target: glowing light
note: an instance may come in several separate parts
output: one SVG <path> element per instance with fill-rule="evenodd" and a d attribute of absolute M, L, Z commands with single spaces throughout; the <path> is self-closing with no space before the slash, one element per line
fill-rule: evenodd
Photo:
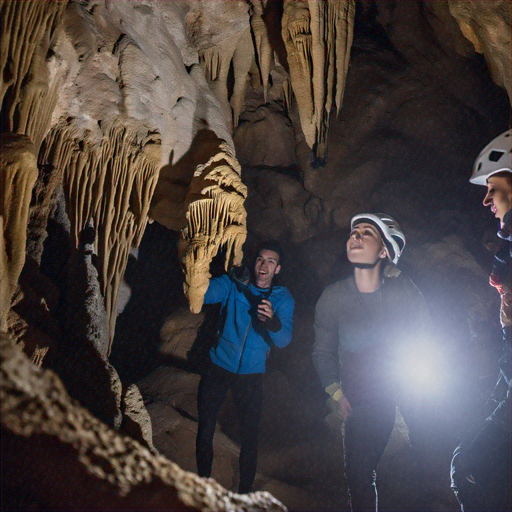
<path fill-rule="evenodd" d="M 422 342 L 420 343 L 409 344 L 402 348 L 399 357 L 399 372 L 405 386 L 418 392 L 431 393 L 439 393 L 443 391 L 445 382 L 445 358 L 442 350 L 437 344 L 430 342 Z"/>

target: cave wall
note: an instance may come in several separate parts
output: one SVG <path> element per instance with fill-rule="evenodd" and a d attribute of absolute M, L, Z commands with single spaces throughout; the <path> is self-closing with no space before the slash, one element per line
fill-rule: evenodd
<path fill-rule="evenodd" d="M 275 399 L 264 412 L 260 488 L 271 491 L 290 506 L 339 507 L 339 453 L 301 434 L 303 427 L 321 438 L 322 403 L 309 359 L 313 304 L 324 286 L 346 270 L 340 257 L 351 216 L 362 210 L 385 210 L 399 219 L 409 239 L 402 266 L 421 285 L 451 352 L 461 352 L 478 372 L 489 370 L 495 345 L 484 333 L 498 330 L 496 297 L 486 284 L 491 255 L 482 245 L 493 246 L 492 226 L 478 209 L 479 190 L 468 190 L 467 176 L 479 148 L 508 125 L 510 112 L 510 1 L 249 1 L 1 1 L 2 22 L 1 261 L 1 313 L 4 350 L 2 362 L 2 437 L 26 455 L 9 459 L 11 499 L 31 480 L 28 503 L 68 508 L 78 484 L 36 479 L 62 458 L 92 491 L 77 507 L 99 500 L 105 508 L 146 500 L 145 486 L 159 490 L 150 507 L 256 507 L 282 509 L 268 494 L 240 501 L 214 485 L 215 504 L 204 499 L 205 484 L 150 454 L 159 451 L 192 472 L 196 376 L 183 365 L 203 319 L 186 311 L 199 312 L 210 275 L 242 261 L 261 238 L 279 238 L 291 256 L 282 278 L 297 299 L 299 314 L 293 346 L 286 352 L 273 356 L 267 390 Z M 234 486 L 237 441 L 229 406 L 220 419 L 216 444 L 221 460 L 213 475 L 228 488 Z M 148 272 L 144 299 L 155 337 L 147 338 L 148 325 L 130 323 L 141 286 L 143 257 L 156 251 L 148 234 L 166 244 Z M 91 428 L 95 433 L 87 446 L 106 464 L 119 469 L 104 472 L 87 454 L 76 453 L 72 443 L 86 438 Z M 142 368 L 142 356 L 155 360 L 136 385 L 126 363 L 128 351 Z M 172 266 L 169 297 L 160 289 L 158 267 Z M 316 452 L 323 453 L 323 462 L 306 476 L 300 469 Z M 40 412 L 46 407 L 67 411 L 71 426 Z M 169 237 L 148 225 L 152 220 L 175 234 Z M 119 454 L 103 450 L 106 439 L 119 446 Z M 31 404 L 30 415 L 19 415 L 20 401 Z M 289 424 L 295 425 L 286 444 L 279 441 Z M 127 283 L 130 258 L 135 268 L 134 284 Z M 41 457 L 29 455 L 43 436 Z M 163 370 L 159 359 L 174 361 Z M 299 392 L 303 403 L 290 406 Z"/>

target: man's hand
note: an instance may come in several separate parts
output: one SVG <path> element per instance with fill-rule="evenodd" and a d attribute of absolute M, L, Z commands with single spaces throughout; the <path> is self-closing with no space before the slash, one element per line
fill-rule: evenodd
<path fill-rule="evenodd" d="M 267 320 L 271 320 L 274 316 L 274 312 L 272 304 L 268 299 L 262 299 L 259 304 L 257 308 L 257 316 L 258 320 L 262 322 L 266 322 Z"/>

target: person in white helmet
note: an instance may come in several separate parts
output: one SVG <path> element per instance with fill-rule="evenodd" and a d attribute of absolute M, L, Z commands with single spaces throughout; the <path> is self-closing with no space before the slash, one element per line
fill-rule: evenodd
<path fill-rule="evenodd" d="M 463 511 L 492 511 L 511 510 L 511 375 L 511 331 L 512 317 L 511 262 L 512 239 L 511 224 L 512 192 L 512 130 L 508 130 L 496 138 L 480 152 L 476 160 L 470 182 L 488 188 L 482 204 L 490 209 L 499 222 L 498 236 L 504 240 L 496 255 L 489 283 L 500 292 L 501 302 L 500 318 L 503 331 L 503 353 L 499 361 L 499 377 L 493 397 L 498 403 L 493 413 L 478 426 L 476 435 L 471 435 L 456 448 L 452 461 L 451 470 L 452 486 Z"/>
<path fill-rule="evenodd" d="M 328 404 L 342 417 L 346 475 L 350 497 L 349 501 L 352 511 L 377 510 L 376 467 L 383 454 L 393 429 L 400 391 L 396 373 L 400 364 L 399 347 L 403 344 L 414 343 L 419 334 L 428 330 L 430 321 L 428 308 L 417 286 L 395 266 L 405 246 L 405 236 L 396 221 L 386 214 L 363 213 L 352 218 L 350 235 L 347 244 L 347 256 L 353 267 L 351 276 L 327 287 L 317 302 L 315 316 L 315 339 L 312 358 L 322 385 L 329 397 Z"/>

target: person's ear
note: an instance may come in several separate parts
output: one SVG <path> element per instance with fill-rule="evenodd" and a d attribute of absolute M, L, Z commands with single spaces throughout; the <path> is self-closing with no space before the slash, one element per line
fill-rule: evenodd
<path fill-rule="evenodd" d="M 281 269 L 281 265 L 279 263 L 277 266 L 274 274 L 276 275 L 277 273 L 278 275 Z"/>
<path fill-rule="evenodd" d="M 379 254 L 379 258 L 382 259 L 386 258 L 387 256 L 389 259 L 389 254 L 387 249 L 384 245 L 383 247 Z"/>

